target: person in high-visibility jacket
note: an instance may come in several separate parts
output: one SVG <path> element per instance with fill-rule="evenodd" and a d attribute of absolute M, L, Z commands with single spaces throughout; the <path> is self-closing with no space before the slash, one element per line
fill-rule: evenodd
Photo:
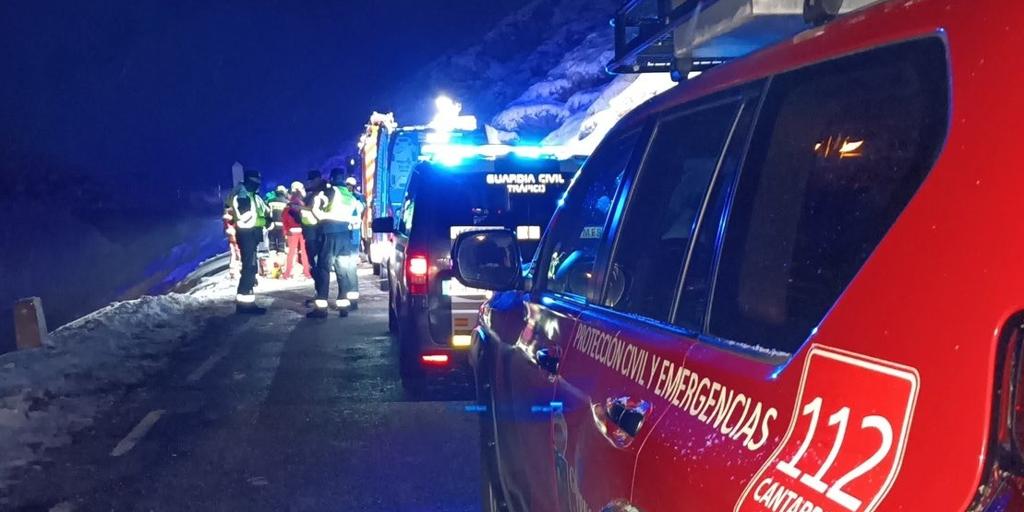
<path fill-rule="evenodd" d="M 345 175 L 341 172 L 332 172 L 331 179 L 332 185 L 319 195 L 323 197 L 315 211 L 318 218 L 323 242 L 314 275 L 317 294 L 313 309 L 307 316 L 314 318 L 327 317 L 329 305 L 330 274 L 332 270 L 337 274 L 338 296 L 335 303 L 341 317 L 347 316 L 350 309 L 354 309 L 359 298 L 357 269 L 358 255 L 356 248 L 352 241 L 351 231 L 358 228 L 363 208 L 361 204 L 345 186 Z"/>
<path fill-rule="evenodd" d="M 236 309 L 237 313 L 258 314 L 265 313 L 265 309 L 257 306 L 254 291 L 258 267 L 257 256 L 257 248 L 264 236 L 264 229 L 268 222 L 269 208 L 259 193 L 261 182 L 261 174 L 255 170 L 245 170 L 243 184 L 230 194 L 228 201 L 232 214 L 242 262 L 242 267 L 236 297 Z"/>
<path fill-rule="evenodd" d="M 305 187 L 304 205 L 300 211 L 300 216 L 307 257 L 312 273 L 316 275 L 317 262 L 322 242 L 319 227 L 319 220 L 314 212 L 319 203 L 325 200 L 321 193 L 325 187 L 325 183 L 319 170 L 309 170 Z M 312 299 L 307 302 L 307 307 L 314 305 Z"/>
<path fill-rule="evenodd" d="M 283 215 L 289 201 L 288 192 L 284 186 L 278 186 L 275 191 L 268 195 L 267 204 L 271 211 L 272 221 L 268 228 L 268 240 L 271 251 L 283 252 L 285 248 L 285 235 L 283 223 Z"/>
<path fill-rule="evenodd" d="M 357 180 L 352 176 L 346 177 L 345 184 L 346 188 L 351 192 L 354 197 L 362 206 L 364 210 L 366 203 L 365 197 L 358 191 L 357 184 Z M 351 232 L 352 242 L 355 246 L 355 250 L 357 254 L 362 251 L 362 221 L 357 226 L 353 228 Z"/>

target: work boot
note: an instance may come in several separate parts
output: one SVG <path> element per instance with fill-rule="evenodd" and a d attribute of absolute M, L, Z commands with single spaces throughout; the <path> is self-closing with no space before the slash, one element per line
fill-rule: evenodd
<path fill-rule="evenodd" d="M 353 302 L 352 300 L 348 309 L 351 311 L 354 311 L 358 309 L 358 301 L 353 300 Z"/>
<path fill-rule="evenodd" d="M 319 319 L 328 317 L 328 310 L 325 308 L 315 308 L 306 314 L 306 317 L 312 319 Z"/>
<path fill-rule="evenodd" d="M 338 312 L 338 316 L 341 318 L 345 318 L 347 317 L 349 313 L 347 308 L 339 308 Z"/>

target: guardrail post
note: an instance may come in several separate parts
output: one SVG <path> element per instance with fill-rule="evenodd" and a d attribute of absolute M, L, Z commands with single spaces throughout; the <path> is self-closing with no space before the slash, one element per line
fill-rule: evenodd
<path fill-rule="evenodd" d="M 16 342 L 18 350 L 22 350 L 42 347 L 48 332 L 41 300 L 39 297 L 22 298 L 16 302 L 14 308 Z"/>

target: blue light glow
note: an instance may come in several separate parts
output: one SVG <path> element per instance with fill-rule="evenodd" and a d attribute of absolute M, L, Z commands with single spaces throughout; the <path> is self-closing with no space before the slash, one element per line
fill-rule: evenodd
<path fill-rule="evenodd" d="M 575 156 L 566 148 L 562 146 L 521 145 L 485 144 L 478 145 L 466 144 L 439 143 L 428 143 L 423 145 L 421 152 L 424 160 L 448 166 L 459 165 L 463 160 L 474 158 L 494 159 L 511 155 L 522 158 L 533 159 L 568 160 Z"/>

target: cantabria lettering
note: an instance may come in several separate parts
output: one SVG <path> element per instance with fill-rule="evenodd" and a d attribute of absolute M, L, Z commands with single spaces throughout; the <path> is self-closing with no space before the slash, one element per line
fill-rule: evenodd
<path fill-rule="evenodd" d="M 749 450 L 756 451 L 764 446 L 769 437 L 771 423 L 778 418 L 778 411 L 773 407 L 766 407 L 762 402 L 667 359 L 662 358 L 619 338 L 618 334 L 613 334 L 585 325 L 580 325 L 574 338 L 574 347 L 590 357 L 642 386 L 652 390 L 655 394 L 731 439 L 740 442 Z"/>
<path fill-rule="evenodd" d="M 822 508 L 795 491 L 784 486 L 770 478 L 766 478 L 757 485 L 753 495 L 755 503 L 764 506 L 765 510 L 773 512 L 822 512 Z"/>

